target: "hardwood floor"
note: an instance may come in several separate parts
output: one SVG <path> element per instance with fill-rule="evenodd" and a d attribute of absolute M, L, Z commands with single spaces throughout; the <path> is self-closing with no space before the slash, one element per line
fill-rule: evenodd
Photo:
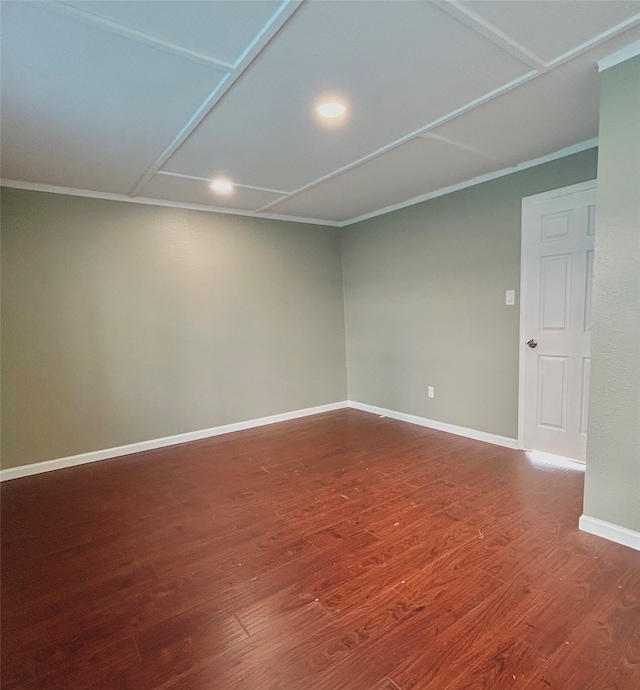
<path fill-rule="evenodd" d="M 576 530 L 582 503 L 583 475 L 580 471 L 534 467 L 523 453 L 351 410 L 346 410 L 9 482 L 2 484 L 2 689 L 129 690 L 165 689 L 396 690 L 422 689 L 637 690 L 640 685 L 640 553 Z"/>

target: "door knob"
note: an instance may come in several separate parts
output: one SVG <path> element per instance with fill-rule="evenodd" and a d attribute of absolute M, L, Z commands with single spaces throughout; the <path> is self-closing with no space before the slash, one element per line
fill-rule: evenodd
<path fill-rule="evenodd" d="M 534 339 L 530 339 L 526 344 L 528 347 L 533 349 L 537 347 L 537 341 Z"/>

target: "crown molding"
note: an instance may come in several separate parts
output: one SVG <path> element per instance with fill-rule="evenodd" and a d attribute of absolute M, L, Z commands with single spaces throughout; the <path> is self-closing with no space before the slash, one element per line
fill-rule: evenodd
<path fill-rule="evenodd" d="M 259 219 L 292 222 L 297 223 L 319 225 L 327 227 L 342 227 L 342 223 L 318 219 L 267 213 L 261 213 L 230 208 L 210 206 L 197 204 L 144 197 L 133 197 L 123 194 L 109 193 L 83 189 L 70 188 L 38 183 L 33 183 L 7 179 L 0 179 L 0 187 L 42 192 L 81 197 L 146 205 L 201 211 L 211 213 L 240 216 Z"/>
<path fill-rule="evenodd" d="M 599 139 L 593 138 L 565 148 L 539 158 L 526 161 L 514 166 L 473 178 L 467 181 L 446 187 L 405 201 L 343 222 L 340 227 L 345 227 L 360 222 L 426 201 L 438 197 L 521 171 L 593 148 L 597 147 Z"/>
<path fill-rule="evenodd" d="M 640 55 L 640 40 L 639 40 L 625 47 L 598 61 L 598 71 L 602 72 L 614 66 L 639 55 Z"/>
<path fill-rule="evenodd" d="M 593 138 L 565 148 L 550 154 L 490 173 L 413 198 L 345 221 L 333 221 L 320 219 L 269 213 L 261 211 L 256 212 L 144 197 L 131 197 L 127 195 L 64 187 L 6 179 L 0 179 L 0 186 L 3 187 L 107 200 L 201 211 L 205 212 L 298 223 L 318 225 L 327 227 L 342 228 L 426 201 L 533 167 L 597 147 L 599 139 Z"/>

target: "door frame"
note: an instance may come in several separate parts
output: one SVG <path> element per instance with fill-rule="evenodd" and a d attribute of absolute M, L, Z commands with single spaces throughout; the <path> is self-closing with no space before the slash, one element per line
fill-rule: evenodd
<path fill-rule="evenodd" d="M 526 335 L 524 307 L 525 303 L 526 281 L 525 243 L 524 239 L 525 235 L 531 228 L 532 217 L 530 211 L 538 203 L 551 199 L 586 191 L 597 190 L 597 179 L 588 181 L 552 190 L 538 194 L 522 198 L 521 231 L 520 282 L 520 293 L 519 297 L 520 317 L 518 346 L 519 350 L 518 358 L 519 364 L 518 393 L 518 449 L 524 449 L 523 439 L 524 435 L 524 415 L 525 395 L 524 376 L 525 354 L 524 347 Z"/>

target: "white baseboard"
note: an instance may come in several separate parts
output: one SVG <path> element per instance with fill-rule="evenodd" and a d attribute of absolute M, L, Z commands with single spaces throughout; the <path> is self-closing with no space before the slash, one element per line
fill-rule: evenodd
<path fill-rule="evenodd" d="M 476 430 L 408 414 L 398 412 L 354 401 L 349 401 L 349 407 L 363 411 L 418 425 L 445 432 L 513 449 L 518 449 L 519 445 L 517 439 L 502 436 Z"/>
<path fill-rule="evenodd" d="M 0 470 L 0 482 L 103 460 L 188 442 L 244 430 L 345 408 L 349 407 L 349 401 L 341 401 L 334 403 L 328 404 L 226 425 L 155 439 L 87 453 Z"/>
<path fill-rule="evenodd" d="M 220 426 L 87 453 L 0 470 L 0 482 L 127 455 L 203 439 L 341 409 L 350 408 L 489 443 L 513 449 L 518 449 L 518 440 L 480 431 L 349 400 L 269 416 Z M 582 514 L 579 520 L 579 526 L 581 530 L 640 551 L 640 533 L 599 519 Z"/>
<path fill-rule="evenodd" d="M 634 549 L 640 551 L 640 533 L 627 528 L 582 514 L 579 520 L 579 529 L 586 532 Z"/>
<path fill-rule="evenodd" d="M 127 455 L 235 432 L 280 422 L 351 407 L 355 409 L 430 428 L 514 449 L 518 448 L 518 440 L 505 437 L 390 410 L 353 401 L 338 402 L 226 425 L 130 444 L 112 448 L 0 470 L 0 482 Z"/>

